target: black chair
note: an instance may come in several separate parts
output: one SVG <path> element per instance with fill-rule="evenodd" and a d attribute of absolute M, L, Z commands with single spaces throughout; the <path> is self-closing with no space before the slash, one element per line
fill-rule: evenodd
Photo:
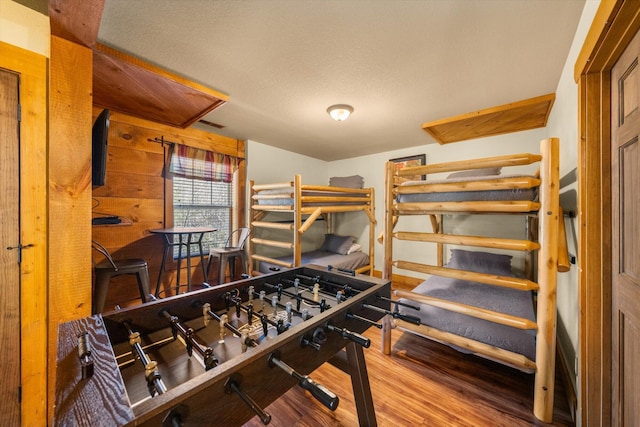
<path fill-rule="evenodd" d="M 240 256 L 244 273 L 248 273 L 248 258 L 244 248 L 245 244 L 248 239 L 250 232 L 250 228 L 238 228 L 229 235 L 226 242 L 225 247 L 217 248 L 211 248 L 208 259 L 207 272 L 207 280 L 210 273 L 211 264 L 214 258 L 218 260 L 218 285 L 226 282 L 226 269 L 228 263 L 232 280 L 235 276 L 235 258 Z M 236 234 L 237 235 L 237 246 L 232 246 Z"/>
<path fill-rule="evenodd" d="M 103 312 L 109 285 L 112 277 L 123 275 L 136 275 L 141 299 L 143 303 L 150 300 L 150 282 L 147 263 L 144 259 L 135 258 L 131 259 L 115 260 L 104 246 L 95 241 L 92 241 L 92 248 L 104 256 L 105 260 L 94 265 L 95 273 L 95 281 L 92 299 L 92 313 L 94 314 Z"/>

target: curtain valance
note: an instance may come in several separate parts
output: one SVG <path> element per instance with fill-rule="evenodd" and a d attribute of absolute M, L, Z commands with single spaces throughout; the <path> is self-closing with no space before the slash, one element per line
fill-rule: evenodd
<path fill-rule="evenodd" d="M 175 143 L 170 145 L 169 156 L 169 174 L 173 176 L 177 176 L 186 178 L 229 183 L 232 182 L 234 172 L 238 169 L 238 158 L 233 156 L 218 153 Z"/>

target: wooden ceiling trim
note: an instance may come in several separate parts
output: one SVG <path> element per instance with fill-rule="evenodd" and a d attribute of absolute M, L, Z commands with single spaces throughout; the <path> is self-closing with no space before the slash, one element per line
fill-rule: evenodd
<path fill-rule="evenodd" d="M 140 59 L 100 44 L 96 44 L 93 55 L 94 63 L 93 70 L 94 104 L 103 108 L 107 108 L 140 118 L 177 127 L 186 128 L 211 111 L 225 104 L 228 100 L 228 96 L 148 63 Z"/>
<path fill-rule="evenodd" d="M 514 132 L 533 129 L 546 126 L 549 115 L 555 99 L 555 93 L 545 95 L 499 106 L 464 114 L 450 118 L 424 123 L 421 127 L 438 142 L 444 144 Z"/>

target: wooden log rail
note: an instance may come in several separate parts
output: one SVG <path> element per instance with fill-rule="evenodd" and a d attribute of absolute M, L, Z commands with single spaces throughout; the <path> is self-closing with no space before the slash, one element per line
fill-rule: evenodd
<path fill-rule="evenodd" d="M 476 282 L 524 291 L 529 290 L 537 291 L 539 287 L 537 283 L 530 280 L 514 277 L 504 276 L 460 270 L 406 261 L 394 261 L 393 265 L 398 268 L 402 269 L 444 277 Z"/>
<path fill-rule="evenodd" d="M 407 212 L 414 212 L 418 213 L 427 212 L 432 213 L 449 212 L 462 213 L 469 212 L 506 213 L 524 213 L 538 211 L 540 207 L 540 203 L 526 200 L 520 201 L 473 201 L 451 202 L 416 202 L 398 203 L 394 204 L 394 211 L 400 214 Z"/>
<path fill-rule="evenodd" d="M 266 239 L 260 238 L 252 238 L 251 241 L 253 244 L 257 244 L 262 245 L 274 247 L 286 249 L 292 249 L 293 247 L 293 243 L 289 241 L 285 242 Z"/>
<path fill-rule="evenodd" d="M 257 261 L 261 261 L 277 265 L 279 265 L 286 268 L 292 268 L 294 264 L 283 261 L 262 255 L 254 254 L 252 258 Z"/>
<path fill-rule="evenodd" d="M 467 181 L 439 182 L 411 185 L 402 185 L 394 188 L 394 194 L 408 194 L 425 193 L 448 192 L 479 191 L 487 191 L 517 189 L 526 189 L 538 187 L 540 184 L 540 180 L 529 176 L 506 178 Z"/>
<path fill-rule="evenodd" d="M 393 237 L 399 240 L 427 242 L 456 245 L 460 245 L 480 247 L 509 250 L 526 251 L 536 250 L 540 248 L 540 244 L 536 242 L 525 240 L 508 239 L 478 236 L 460 235 L 452 235 L 437 233 L 427 233 L 399 231 L 393 234 Z"/>
<path fill-rule="evenodd" d="M 535 362 L 523 355 L 480 342 L 451 333 L 442 331 L 425 325 L 417 325 L 397 319 L 394 319 L 386 315 L 382 322 L 387 322 L 390 326 L 383 325 L 383 328 L 393 328 L 398 327 L 405 330 L 411 331 L 415 334 L 433 339 L 440 342 L 444 342 L 466 350 L 472 353 L 484 355 L 489 358 L 528 373 L 536 372 L 537 367 Z"/>
<path fill-rule="evenodd" d="M 466 304 L 459 303 L 409 291 L 397 290 L 393 292 L 397 297 L 409 299 L 413 301 L 473 317 L 500 324 L 524 330 L 537 330 L 537 323 L 528 319 L 499 312 L 485 309 Z"/>
<path fill-rule="evenodd" d="M 257 221 L 252 221 L 251 225 L 255 227 L 267 228 L 271 229 L 292 230 L 293 230 L 293 223 L 291 222 L 277 222 Z"/>
<path fill-rule="evenodd" d="M 529 165 L 541 161 L 542 157 L 540 154 L 531 154 L 525 153 L 523 154 L 518 154 L 492 157 L 470 160 L 457 161 L 427 165 L 407 167 L 395 171 L 394 175 L 401 177 L 405 176 L 422 175 L 438 173 L 490 168 Z"/>

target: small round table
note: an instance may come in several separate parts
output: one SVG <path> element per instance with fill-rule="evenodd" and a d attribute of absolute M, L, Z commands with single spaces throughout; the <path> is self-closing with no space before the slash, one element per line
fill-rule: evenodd
<path fill-rule="evenodd" d="M 186 246 L 187 276 L 187 292 L 191 291 L 191 245 L 198 245 L 203 276 L 206 281 L 206 270 L 204 260 L 202 245 L 202 239 L 205 233 L 214 232 L 218 230 L 216 228 L 208 227 L 172 227 L 168 228 L 162 228 L 149 230 L 150 233 L 164 236 L 165 246 L 165 252 L 162 261 L 156 287 L 155 296 L 159 295 L 160 286 L 165 268 L 167 255 L 172 252 L 174 246 L 178 246 L 177 272 L 176 281 L 176 294 L 179 294 L 182 253 L 182 248 Z"/>

